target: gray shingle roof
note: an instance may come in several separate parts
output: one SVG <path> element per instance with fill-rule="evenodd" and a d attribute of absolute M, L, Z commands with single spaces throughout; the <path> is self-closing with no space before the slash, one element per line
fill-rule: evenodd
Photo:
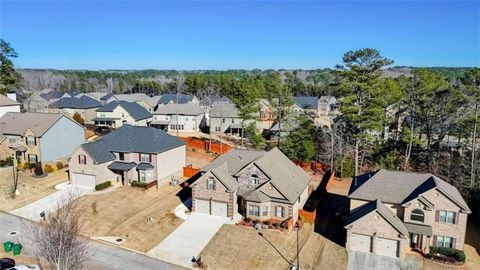
<path fill-rule="evenodd" d="M 432 227 L 428 225 L 417 224 L 409 223 L 404 223 L 405 227 L 407 228 L 408 232 L 412 233 L 425 235 L 430 236 L 432 236 Z"/>
<path fill-rule="evenodd" d="M 236 149 L 232 150 L 214 160 L 212 163 L 202 168 L 201 171 L 206 172 L 210 170 L 215 176 L 231 190 L 238 189 L 238 184 L 234 176 L 242 170 L 246 166 L 253 163 L 266 173 L 272 183 L 289 202 L 294 203 L 305 189 L 310 181 L 310 176 L 292 162 L 276 147 L 267 152 L 263 151 L 240 150 Z"/>
<path fill-rule="evenodd" d="M 97 112 L 112 112 L 118 106 L 120 106 L 128 112 L 133 119 L 137 121 L 151 117 L 151 115 L 147 110 L 137 103 L 135 102 L 117 101 L 113 101 L 97 109 Z"/>
<path fill-rule="evenodd" d="M 111 170 L 124 171 L 128 171 L 136 166 L 136 163 L 134 162 L 126 162 L 116 161 L 107 166 L 107 168 Z"/>
<path fill-rule="evenodd" d="M 214 96 L 210 97 L 206 97 L 201 99 L 200 102 L 200 106 L 211 106 L 216 102 L 231 102 L 230 99 L 224 96 Z"/>
<path fill-rule="evenodd" d="M 138 164 L 137 167 L 140 170 L 147 170 L 152 169 L 154 168 L 152 164 L 143 162 L 142 162 Z"/>
<path fill-rule="evenodd" d="M 409 234 L 408 231 L 403 222 L 399 219 L 395 213 L 387 208 L 380 200 L 374 200 L 367 203 L 350 213 L 350 214 L 345 220 L 345 227 L 360 219 L 373 211 L 377 211 L 377 213 L 381 215 L 389 223 L 407 238 Z"/>
<path fill-rule="evenodd" d="M 79 97 L 66 97 L 58 100 L 49 105 L 50 108 L 57 108 L 61 109 L 65 108 L 80 109 L 86 109 L 100 107 L 102 106 L 102 104 L 93 98 L 85 95 L 83 95 L 78 98 Z"/>
<path fill-rule="evenodd" d="M 461 207 L 467 212 L 471 212 L 468 206 L 461 195 L 455 187 L 440 179 L 434 175 L 429 173 L 418 173 L 398 171 L 390 171 L 382 169 L 378 171 L 354 177 L 349 192 L 349 198 L 356 199 L 367 200 L 371 201 L 379 198 L 381 201 L 386 203 L 403 204 L 416 198 L 425 192 L 433 188 L 437 188 Z"/>
<path fill-rule="evenodd" d="M 105 101 L 111 98 L 114 94 L 113 93 L 109 93 L 105 95 L 100 98 L 100 100 Z"/>
<path fill-rule="evenodd" d="M 304 109 L 318 109 L 318 98 L 314 96 L 295 96 L 294 99 L 295 103 L 300 107 Z"/>
<path fill-rule="evenodd" d="M 56 90 L 40 94 L 41 97 L 48 101 L 50 101 L 54 99 L 60 99 L 65 93 L 58 91 L 54 91 Z"/>
<path fill-rule="evenodd" d="M 165 115 L 171 115 L 175 114 L 186 115 L 199 115 L 205 113 L 205 110 L 198 105 L 193 103 L 179 104 L 170 103 L 165 105 L 161 105 L 155 110 L 154 114 Z"/>
<path fill-rule="evenodd" d="M 31 129 L 35 136 L 40 137 L 52 126 L 62 117 L 65 117 L 76 123 L 78 123 L 63 114 L 46 113 L 30 112 L 23 113 L 13 112 L 8 112 L 0 118 L 0 131 L 4 134 L 23 135 L 27 129 Z"/>
<path fill-rule="evenodd" d="M 177 103 L 177 94 L 168 93 L 166 94 L 162 94 L 159 100 L 158 104 L 167 104 L 171 102 L 176 103 Z M 179 104 L 183 104 L 188 103 L 193 101 L 194 97 L 193 95 L 183 94 L 178 94 L 178 102 Z"/>
<path fill-rule="evenodd" d="M 146 127 L 123 125 L 123 126 L 115 130 L 96 141 L 83 144 L 80 146 L 99 164 L 109 161 L 114 160 L 115 156 L 110 152 L 141 153 L 145 153 L 158 154 L 185 145 L 185 143 L 177 138 L 159 129 L 151 127 Z"/>
<path fill-rule="evenodd" d="M 5 96 L 0 94 L 0 106 L 10 106 L 19 105 L 21 104 L 16 101 Z"/>
<path fill-rule="evenodd" d="M 233 103 L 227 102 L 215 102 L 212 106 L 209 116 L 211 117 L 218 118 L 239 118 L 238 111 L 236 107 Z"/>

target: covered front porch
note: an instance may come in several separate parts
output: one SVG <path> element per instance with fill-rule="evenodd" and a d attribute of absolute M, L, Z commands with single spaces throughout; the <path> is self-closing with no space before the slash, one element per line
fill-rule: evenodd
<path fill-rule="evenodd" d="M 153 127 L 166 131 L 170 130 L 169 129 L 170 121 L 168 120 L 155 120 L 149 123 L 150 126 Z"/>
<path fill-rule="evenodd" d="M 410 235 L 409 237 L 410 247 L 412 250 L 421 252 L 422 253 L 428 253 L 429 251 L 430 241 L 431 243 L 430 239 L 432 236 L 432 230 L 431 226 L 427 225 L 418 224 L 410 223 L 404 223 Z"/>
<path fill-rule="evenodd" d="M 96 127 L 101 130 L 109 130 L 117 128 L 116 121 L 121 119 L 119 118 L 112 118 L 100 117 L 96 117 L 91 120 L 94 122 L 95 127 Z"/>
<path fill-rule="evenodd" d="M 130 184 L 134 185 L 139 182 L 139 186 L 149 185 L 150 183 L 157 182 L 154 171 L 154 167 L 151 163 L 142 162 L 138 164 L 134 162 L 126 162 L 116 161 L 107 166 L 111 171 L 116 174 L 116 179 L 117 183 L 121 183 L 122 185 L 126 185 Z"/>

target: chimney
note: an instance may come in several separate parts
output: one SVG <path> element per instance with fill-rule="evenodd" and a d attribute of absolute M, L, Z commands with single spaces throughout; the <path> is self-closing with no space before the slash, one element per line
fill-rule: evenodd
<path fill-rule="evenodd" d="M 7 97 L 13 100 L 17 101 L 16 93 L 14 92 L 10 92 L 12 93 L 7 93 Z"/>

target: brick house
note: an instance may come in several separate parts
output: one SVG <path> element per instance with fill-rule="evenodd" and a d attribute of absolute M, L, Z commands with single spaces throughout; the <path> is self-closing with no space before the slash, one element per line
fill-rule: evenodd
<path fill-rule="evenodd" d="M 241 150 L 237 149 L 229 151 L 216 159 L 210 164 L 201 169 L 201 176 L 192 186 L 192 211 L 202 213 L 223 216 L 231 218 L 237 213 L 250 218 L 262 220 L 274 219 L 282 221 L 292 217 L 296 221 L 298 217 L 298 210 L 302 208 L 308 197 L 308 187 L 310 180 L 310 176 L 292 162 L 276 147 L 267 152 L 263 151 Z"/>
<path fill-rule="evenodd" d="M 429 173 L 413 173 L 397 171 L 382 170 L 357 176 L 353 180 L 349 191 L 350 207 L 350 214 L 345 221 L 347 232 L 346 248 L 350 251 L 372 252 L 380 255 L 404 258 L 405 252 L 414 249 L 427 253 L 430 246 L 440 246 L 463 250 L 467 220 L 467 216 L 471 211 L 459 192 L 455 187 Z"/>
<path fill-rule="evenodd" d="M 149 183 L 155 181 L 167 182 L 173 175 L 178 176 L 182 174 L 183 167 L 186 163 L 186 150 L 185 143 L 161 130 L 151 127 L 144 127 L 125 125 L 115 130 L 96 141 L 83 144 L 74 151 L 69 160 L 69 171 L 71 183 L 92 188 L 96 185 L 110 180 L 112 184 L 125 185 L 134 181 Z"/>

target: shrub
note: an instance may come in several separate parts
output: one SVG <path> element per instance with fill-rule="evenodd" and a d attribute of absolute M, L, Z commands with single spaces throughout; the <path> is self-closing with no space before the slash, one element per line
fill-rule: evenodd
<path fill-rule="evenodd" d="M 42 167 L 40 163 L 38 163 L 35 168 L 34 170 L 34 174 L 37 176 L 40 176 L 44 174 L 44 172 Z"/>
<path fill-rule="evenodd" d="M 249 222 L 252 220 L 251 218 L 247 217 L 245 219 L 244 217 L 244 221 L 248 223 Z"/>
<path fill-rule="evenodd" d="M 50 165 L 48 164 L 44 166 L 44 171 L 45 173 L 49 173 L 53 172 L 53 167 Z"/>
<path fill-rule="evenodd" d="M 263 224 L 268 225 L 270 225 L 271 222 L 269 220 L 265 220 L 264 222 L 263 220 Z"/>
<path fill-rule="evenodd" d="M 253 221 L 254 225 L 255 225 L 261 222 L 257 219 L 256 219 L 254 220 Z"/>
<path fill-rule="evenodd" d="M 280 223 L 276 222 L 272 224 L 274 227 L 278 229 L 279 227 L 280 229 Z"/>
<path fill-rule="evenodd" d="M 62 162 L 57 162 L 56 165 L 57 169 L 59 170 L 64 168 L 64 166 Z"/>
<path fill-rule="evenodd" d="M 23 165 L 23 169 L 27 169 L 25 170 L 30 169 L 32 168 L 30 163 L 29 162 L 25 162 Z"/>
<path fill-rule="evenodd" d="M 111 186 L 111 181 L 107 181 L 96 185 L 95 188 L 95 190 L 102 190 L 107 188 Z"/>
<path fill-rule="evenodd" d="M 143 187 L 143 188 L 147 186 L 147 183 L 143 182 L 133 181 L 131 184 L 132 186 L 137 187 Z"/>
<path fill-rule="evenodd" d="M 436 247 L 432 246 L 431 248 L 430 246 L 430 253 L 433 254 L 441 254 L 448 257 L 455 259 L 455 261 L 460 262 L 465 262 L 466 256 L 465 258 L 465 253 L 462 251 L 457 249 L 442 247 Z"/>

